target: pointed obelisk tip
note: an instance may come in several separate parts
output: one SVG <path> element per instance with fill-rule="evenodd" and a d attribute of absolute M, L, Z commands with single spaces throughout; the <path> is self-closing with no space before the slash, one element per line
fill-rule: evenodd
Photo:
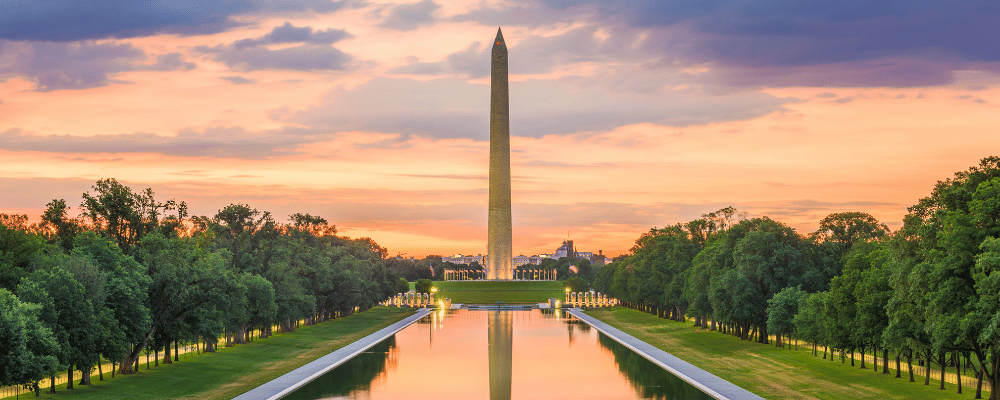
<path fill-rule="evenodd" d="M 498 27 L 498 30 L 497 35 L 495 40 L 495 44 L 498 45 L 504 44 L 504 42 L 502 34 L 500 27 Z"/>

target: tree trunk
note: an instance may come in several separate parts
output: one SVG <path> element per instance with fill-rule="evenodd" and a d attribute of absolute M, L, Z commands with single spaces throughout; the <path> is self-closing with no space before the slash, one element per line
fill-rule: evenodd
<path fill-rule="evenodd" d="M 51 374 L 50 377 L 50 389 L 48 393 L 50 394 L 54 394 L 56 393 L 55 384 L 55 378 L 54 374 Z"/>
<path fill-rule="evenodd" d="M 88 366 L 80 369 L 81 375 L 81 379 L 79 383 L 79 385 L 89 385 L 91 384 L 91 380 L 90 378 L 93 367 L 92 366 Z"/>
<path fill-rule="evenodd" d="M 99 361 L 97 365 L 99 374 L 99 381 L 103 381 L 103 375 L 102 366 L 100 360 Z"/>
<path fill-rule="evenodd" d="M 930 364 L 931 356 L 932 356 L 930 351 L 929 349 L 926 353 L 925 362 L 925 380 L 924 384 L 925 386 L 929 386 L 929 379 L 931 371 Z"/>
<path fill-rule="evenodd" d="M 139 354 L 151 338 L 156 332 L 156 326 L 154 325 L 142 343 L 136 343 L 131 352 L 124 357 L 121 363 L 119 370 L 119 374 L 129 374 L 133 373 L 132 368 L 133 363 L 137 363 Z"/>
<path fill-rule="evenodd" d="M 977 379 L 977 387 L 976 392 L 975 399 L 981 399 L 982 386 L 983 380 L 983 374 L 981 369 L 977 368 L 976 367 L 975 371 Z"/>
<path fill-rule="evenodd" d="M 888 350 L 887 348 L 883 348 L 883 374 L 888 374 Z M 899 366 L 897 364 L 897 372 Z M 897 360 L 898 362 L 898 357 Z"/>
<path fill-rule="evenodd" d="M 174 361 L 178 361 L 179 363 L 179 351 L 178 347 L 179 343 L 179 339 L 175 339 L 174 342 Z M 169 344 L 168 342 L 168 346 L 169 348 Z"/>
<path fill-rule="evenodd" d="M 246 327 L 242 326 L 241 326 L 236 330 L 238 331 L 233 333 L 233 344 L 245 344 Z"/>
<path fill-rule="evenodd" d="M 900 378 L 901 376 L 901 369 L 900 354 L 898 351 L 895 357 L 896 367 L 896 374 L 895 378 Z"/>
<path fill-rule="evenodd" d="M 171 364 L 173 363 L 171 359 L 170 350 L 170 343 L 168 340 L 164 346 L 164 351 L 163 364 Z"/>
<path fill-rule="evenodd" d="M 995 352 L 991 355 L 992 363 L 992 373 L 984 368 L 984 375 L 990 378 L 990 389 L 991 391 L 990 400 L 1000 400 L 1000 356 Z"/>
<path fill-rule="evenodd" d="M 154 366 L 159 367 L 159 359 L 158 352 L 159 354 L 159 349 L 154 347 L 153 351 L 154 353 Z"/>
<path fill-rule="evenodd" d="M 955 365 L 956 371 L 956 375 L 957 393 L 962 395 L 962 378 L 960 358 L 959 356 L 956 356 L 955 352 L 952 352 L 952 359 Z"/>
<path fill-rule="evenodd" d="M 35 395 L 35 397 L 40 397 L 40 392 L 39 381 L 37 380 L 32 383 L 32 388 Z"/>
<path fill-rule="evenodd" d="M 944 351 L 942 351 L 939 357 L 941 369 L 940 376 L 940 385 L 939 390 L 945 390 L 945 383 L 946 363 Z"/>
<path fill-rule="evenodd" d="M 68 376 L 67 385 L 66 389 L 74 389 L 73 381 L 74 377 L 73 375 L 74 371 L 73 365 L 71 364 L 68 368 Z"/>
<path fill-rule="evenodd" d="M 915 382 L 914 377 L 912 365 L 912 359 L 913 351 L 912 349 L 908 351 L 907 355 L 907 359 L 909 374 L 909 382 Z"/>

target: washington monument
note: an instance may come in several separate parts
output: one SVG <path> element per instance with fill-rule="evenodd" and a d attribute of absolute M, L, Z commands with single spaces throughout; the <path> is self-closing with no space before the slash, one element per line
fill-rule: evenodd
<path fill-rule="evenodd" d="M 512 236 L 509 111 L 508 78 L 508 64 L 507 49 L 499 27 L 492 49 L 491 68 L 490 154 L 487 275 L 487 280 L 509 280 L 513 279 L 512 256 Z"/>

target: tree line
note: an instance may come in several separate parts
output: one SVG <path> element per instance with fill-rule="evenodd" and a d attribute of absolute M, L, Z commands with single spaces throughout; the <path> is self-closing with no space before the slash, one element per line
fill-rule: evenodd
<path fill-rule="evenodd" d="M 628 254 L 599 270 L 593 283 L 594 289 L 614 296 L 628 306 L 680 321 L 693 316 L 696 326 L 767 344 L 772 334 L 778 347 L 795 337 L 823 347 L 823 354 L 839 349 L 842 363 L 848 353 L 854 366 L 853 353 L 881 355 L 884 374 L 892 353 L 899 371 L 901 357 L 912 366 L 914 356 L 929 363 L 924 382 L 929 385 L 930 361 L 941 367 L 942 389 L 945 368 L 953 366 L 958 374 L 970 366 L 980 382 L 991 382 L 991 400 L 1000 400 L 1000 291 L 1000 157 L 988 157 L 972 168 L 936 184 L 931 194 L 909 208 L 900 229 L 893 232 L 869 214 L 858 212 L 833 213 L 820 221 L 818 230 L 806 236 L 768 217 L 750 218 L 730 206 L 695 220 L 643 233 Z M 981 399 L 980 384 L 975 397 Z"/>
<path fill-rule="evenodd" d="M 101 179 L 84 195 L 77 217 L 71 217 L 65 200 L 50 201 L 38 223 L 28 224 L 28 216 L 0 214 L 0 344 L 0 385 L 21 385 L 38 395 L 42 379 L 51 378 L 50 394 L 55 392 L 55 375 L 59 371 L 83 370 L 82 386 L 90 383 L 90 373 L 103 359 L 113 361 L 112 373 L 129 374 L 137 370 L 142 351 L 165 352 L 164 363 L 171 363 L 171 346 L 176 360 L 178 343 L 200 343 L 205 352 L 213 352 L 223 338 L 227 347 L 280 332 L 294 331 L 300 323 L 313 324 L 363 311 L 407 287 L 386 265 L 387 250 L 368 238 L 353 239 L 336 235 L 336 228 L 321 217 L 296 213 L 285 223 L 277 222 L 272 215 L 243 204 L 231 204 L 211 216 L 188 216 L 186 202 L 157 201 L 151 188 L 138 193 L 113 179 Z"/>

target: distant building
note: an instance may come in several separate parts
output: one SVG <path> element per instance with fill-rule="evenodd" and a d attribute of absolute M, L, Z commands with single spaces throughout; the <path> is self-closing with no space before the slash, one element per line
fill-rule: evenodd
<path fill-rule="evenodd" d="M 607 259 L 599 249 L 597 256 L 590 252 L 580 252 L 575 248 L 573 240 L 564 240 L 562 244 L 554 254 L 541 254 L 529 256 L 521 255 L 512 258 L 512 265 L 515 268 L 527 265 L 540 265 L 544 259 L 557 259 L 566 257 L 591 260 L 592 265 L 598 266 L 602 266 L 607 263 Z M 440 261 L 458 264 L 463 264 L 468 265 L 477 262 L 485 268 L 488 268 L 488 256 L 482 255 L 462 255 L 461 254 L 448 257 L 442 257 Z"/>
<path fill-rule="evenodd" d="M 606 256 L 604 256 L 602 250 L 599 250 L 598 255 L 591 255 L 590 260 L 593 266 L 603 266 L 607 264 L 607 260 L 608 260 Z"/>
<path fill-rule="evenodd" d="M 481 266 L 485 266 L 486 257 L 482 255 L 463 255 L 459 254 L 454 256 L 448 257 L 442 257 L 441 260 L 443 262 L 448 262 L 456 264 L 463 264 L 468 265 L 474 262 L 478 262 Z"/>
<path fill-rule="evenodd" d="M 568 257 L 573 258 L 577 257 L 575 248 L 572 240 L 564 240 L 561 247 L 556 250 L 556 258 Z"/>

